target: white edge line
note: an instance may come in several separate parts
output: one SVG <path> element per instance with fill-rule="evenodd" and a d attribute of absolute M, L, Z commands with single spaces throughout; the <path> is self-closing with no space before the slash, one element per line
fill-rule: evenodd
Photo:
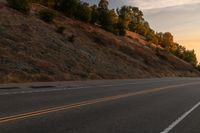
<path fill-rule="evenodd" d="M 168 133 L 182 121 L 189 115 L 197 108 L 200 106 L 200 102 L 198 103 L 192 107 L 189 111 L 186 112 L 180 117 L 176 120 L 170 125 L 169 124 L 169 128 L 168 126 L 166 129 L 163 129 L 165 130 L 160 133 Z"/>

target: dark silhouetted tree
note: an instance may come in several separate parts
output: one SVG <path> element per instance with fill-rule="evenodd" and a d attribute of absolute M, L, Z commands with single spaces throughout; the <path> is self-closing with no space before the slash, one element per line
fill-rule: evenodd
<path fill-rule="evenodd" d="M 198 65 L 197 64 L 197 60 L 196 55 L 194 50 L 186 50 L 184 53 L 184 58 L 183 59 L 188 62 L 194 66 Z"/>
<path fill-rule="evenodd" d="M 98 21 L 99 23 L 102 27 L 103 28 L 109 31 L 113 32 L 115 26 L 116 26 L 118 19 L 118 17 L 114 9 L 113 10 L 109 10 L 108 8 L 108 4 L 109 4 L 107 0 L 101 0 L 98 5 L 99 5 L 98 8 L 98 15 L 99 19 Z"/>
<path fill-rule="evenodd" d="M 76 18 L 82 21 L 86 22 L 90 22 L 91 18 L 91 12 L 92 14 L 91 8 L 90 8 L 88 3 L 82 2 L 77 6 L 78 10 L 76 10 L 75 14 L 75 18 Z"/>
<path fill-rule="evenodd" d="M 73 17 L 74 17 L 76 12 L 78 9 L 79 3 L 80 5 L 80 0 L 61 0 L 60 4 L 59 5 L 58 9 L 63 12 L 66 16 Z"/>
<path fill-rule="evenodd" d="M 106 10 L 108 10 L 108 6 L 109 4 L 108 0 L 100 0 L 100 1 L 98 5 L 99 9 Z"/>
<path fill-rule="evenodd" d="M 95 24 L 96 23 L 98 22 L 99 18 L 98 7 L 96 5 L 92 5 L 94 6 L 91 6 L 91 23 Z"/>

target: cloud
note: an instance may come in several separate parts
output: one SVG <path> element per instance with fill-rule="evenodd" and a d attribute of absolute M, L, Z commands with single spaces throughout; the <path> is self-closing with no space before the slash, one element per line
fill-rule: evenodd
<path fill-rule="evenodd" d="M 121 7 L 123 5 L 127 5 L 136 6 L 143 10 L 159 8 L 162 8 L 176 6 L 185 5 L 197 3 L 200 3 L 200 0 L 108 0 L 109 2 L 110 8 L 114 8 Z M 89 2 L 91 4 L 99 4 L 97 3 L 101 0 L 83 0 L 81 1 Z"/>
<path fill-rule="evenodd" d="M 198 3 L 192 4 L 193 3 L 186 4 L 185 2 L 185 4 L 168 7 L 158 8 L 154 8 L 150 10 L 144 10 L 145 19 L 149 22 L 151 26 L 154 30 L 164 32 L 168 31 L 172 33 L 174 35 L 175 41 L 185 46 L 189 49 L 195 49 L 199 62 L 200 60 L 200 38 L 199 40 L 200 32 L 200 14 L 199 16 L 200 8 L 200 3 L 196 4 Z"/>
<path fill-rule="evenodd" d="M 148 10 L 144 10 L 144 15 L 148 22 L 150 22 L 151 26 L 158 31 L 171 30 L 173 30 L 171 31 L 178 30 L 179 27 L 187 28 L 186 27 L 196 29 L 192 26 L 198 26 L 195 28 L 199 27 L 198 25 L 200 21 L 200 17 L 198 13 L 199 11 L 200 13 L 200 3 L 198 4 L 192 4 L 179 6 L 175 6 L 166 8 L 160 8 Z"/>
<path fill-rule="evenodd" d="M 174 6 L 178 6 L 182 5 L 189 4 L 199 3 L 199 0 L 128 0 L 126 1 L 132 5 L 134 5 L 139 7 L 144 10 L 147 9 L 163 8 L 168 7 Z"/>

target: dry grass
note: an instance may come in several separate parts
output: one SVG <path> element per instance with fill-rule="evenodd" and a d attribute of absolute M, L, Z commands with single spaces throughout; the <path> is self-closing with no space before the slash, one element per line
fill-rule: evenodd
<path fill-rule="evenodd" d="M 72 19 L 66 18 L 60 14 L 57 14 L 57 16 L 53 23 L 47 24 L 33 15 L 45 7 L 33 4 L 32 16 L 25 16 L 18 12 L 4 6 L 0 10 L 0 37 L 1 35 L 0 44 L 0 83 L 15 82 L 49 81 L 76 80 L 94 79 L 141 78 L 159 77 L 170 76 L 199 76 L 199 73 L 190 65 L 168 53 L 161 50 L 157 51 L 144 45 L 145 41 L 141 37 L 134 33 L 130 34 L 137 36 L 137 41 L 126 37 L 120 37 L 94 26 Z M 62 34 L 55 32 L 59 26 L 64 26 L 65 30 Z M 76 38 L 71 41 L 68 38 L 73 35 Z"/>

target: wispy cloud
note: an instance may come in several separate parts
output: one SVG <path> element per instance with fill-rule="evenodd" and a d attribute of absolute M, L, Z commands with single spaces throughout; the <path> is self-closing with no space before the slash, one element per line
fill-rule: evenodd
<path fill-rule="evenodd" d="M 159 31 L 165 32 L 167 31 L 172 32 L 175 37 L 175 41 L 176 41 L 182 45 L 186 46 L 189 49 L 195 49 L 199 60 L 200 62 L 200 38 L 199 40 L 200 32 L 200 26 L 199 28 L 200 22 L 200 15 L 198 14 L 200 11 L 200 3 L 195 3 L 189 2 L 191 3 L 186 3 L 179 5 L 171 5 L 170 9 L 169 6 L 160 8 L 153 8 L 150 10 L 144 10 L 145 19 L 149 22 L 151 26 L 154 30 Z"/>
<path fill-rule="evenodd" d="M 162 8 L 174 6 L 186 5 L 189 4 L 200 3 L 200 0 L 108 0 L 110 4 L 110 8 L 115 8 L 119 7 L 123 5 L 129 5 L 136 6 L 143 10 L 149 9 Z M 82 1 L 88 2 L 92 4 L 99 4 L 97 3 L 101 0 L 82 0 Z"/>
<path fill-rule="evenodd" d="M 133 5 L 135 5 L 139 7 L 144 10 L 144 9 L 148 9 L 163 8 L 173 6 L 177 6 L 189 4 L 200 3 L 200 1 L 198 0 L 127 0 L 127 2 Z M 109 0 L 111 1 L 113 0 Z"/>
<path fill-rule="evenodd" d="M 200 34 L 200 14 L 199 16 L 200 8 L 200 0 L 109 0 L 110 6 L 110 8 L 115 8 L 119 7 L 123 5 L 129 5 L 136 6 L 143 10 L 145 19 L 149 22 L 152 28 L 157 31 L 165 32 L 167 31 L 172 32 L 175 37 L 175 41 L 176 41 L 182 45 L 183 45 L 190 49 L 195 49 L 199 60 L 200 62 L 200 38 L 199 40 Z M 83 0 L 93 4 L 97 4 L 100 0 Z"/>

